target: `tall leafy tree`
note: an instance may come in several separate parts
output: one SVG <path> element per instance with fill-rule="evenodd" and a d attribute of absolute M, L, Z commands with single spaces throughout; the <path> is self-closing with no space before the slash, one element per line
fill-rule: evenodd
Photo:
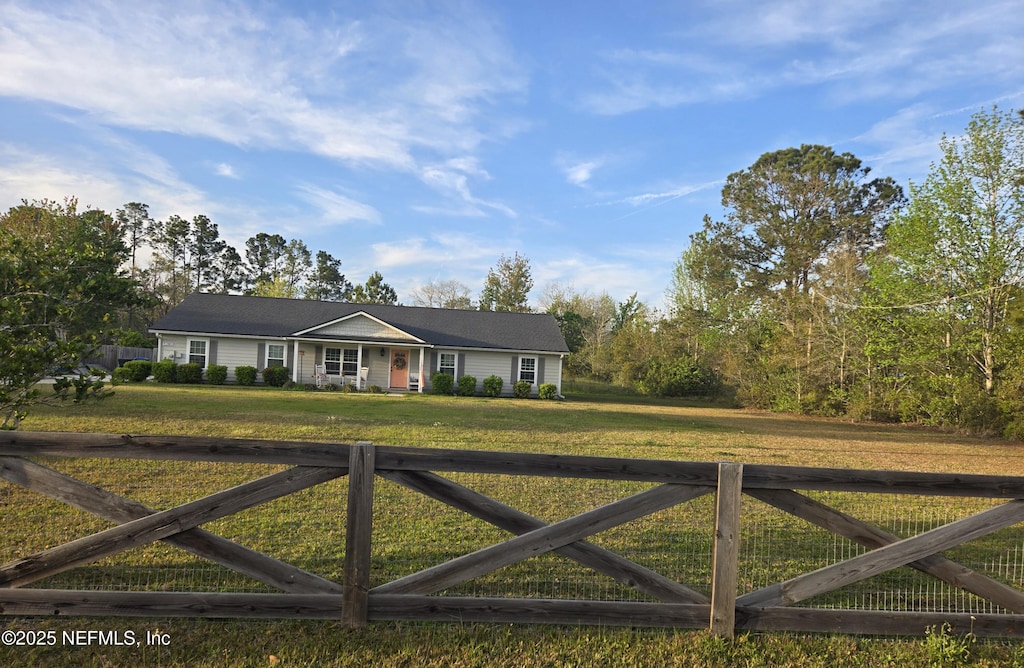
<path fill-rule="evenodd" d="M 529 312 L 528 295 L 533 286 L 533 280 L 529 260 L 516 251 L 513 257 L 500 256 L 496 266 L 488 271 L 480 298 L 479 305 L 480 310 L 495 311 Z"/>
<path fill-rule="evenodd" d="M 911 202 L 904 215 L 897 218 L 887 232 L 884 252 L 879 254 L 873 276 L 874 288 L 888 293 L 894 307 L 890 319 L 893 327 L 899 327 L 905 342 L 916 347 L 919 369 L 937 380 L 932 393 L 948 399 L 949 421 L 958 422 L 965 406 L 956 396 L 969 400 L 970 388 L 957 386 L 965 378 L 974 379 L 974 388 L 990 398 L 997 390 L 1001 372 L 1015 352 L 1008 346 L 1009 316 L 1024 279 L 1024 119 L 995 109 L 974 115 L 963 135 L 941 139 L 942 157 L 922 184 L 911 186 Z"/>
<path fill-rule="evenodd" d="M 102 384 L 83 379 L 78 382 L 58 381 L 53 395 L 43 396 L 36 386 L 43 377 L 61 367 L 75 368 L 79 360 L 108 334 L 117 311 L 133 304 L 137 297 L 136 283 L 121 268 L 130 256 L 115 219 L 101 211 L 79 212 L 74 198 L 61 203 L 49 201 L 27 202 L 0 215 L 0 428 L 16 428 L 30 406 L 36 403 L 85 398 L 102 393 Z"/>
<path fill-rule="evenodd" d="M 280 277 L 281 262 L 284 255 L 287 242 L 281 235 L 261 232 L 247 240 L 245 253 L 250 272 L 247 294 L 254 294 L 261 284 L 267 284 L 272 283 Z"/>
<path fill-rule="evenodd" d="M 131 202 L 116 211 L 116 220 L 124 236 L 124 240 L 130 251 L 131 263 L 131 276 L 135 278 L 138 270 L 137 251 L 142 245 L 148 231 L 152 228 L 154 221 L 150 215 L 147 203 Z"/>
<path fill-rule="evenodd" d="M 194 217 L 190 226 L 187 246 L 190 260 L 189 268 L 193 278 L 191 286 L 194 290 L 199 291 L 208 289 L 212 286 L 215 269 L 227 244 L 220 237 L 218 226 L 206 216 L 201 214 Z"/>
<path fill-rule="evenodd" d="M 366 284 L 356 285 L 351 293 L 351 302 L 356 303 L 375 304 L 398 305 L 398 299 L 396 291 L 388 284 L 384 280 L 381 272 L 375 272 L 368 277 Z"/>
<path fill-rule="evenodd" d="M 321 250 L 316 253 L 316 261 L 306 283 L 304 297 L 308 299 L 323 301 L 347 301 L 352 293 L 352 285 L 341 271 L 341 261 L 335 258 L 331 254 Z"/>
<path fill-rule="evenodd" d="M 313 267 L 311 254 L 304 242 L 297 239 L 291 239 L 285 247 L 280 268 L 280 279 L 289 298 L 298 298 L 301 293 L 301 284 Z"/>
<path fill-rule="evenodd" d="M 151 226 L 149 236 L 156 255 L 154 266 L 159 268 L 163 278 L 155 279 L 160 297 L 169 309 L 180 303 L 191 290 L 191 283 L 189 259 L 189 251 L 191 244 L 191 222 L 177 215 L 172 215 L 165 221 L 157 221 Z"/>

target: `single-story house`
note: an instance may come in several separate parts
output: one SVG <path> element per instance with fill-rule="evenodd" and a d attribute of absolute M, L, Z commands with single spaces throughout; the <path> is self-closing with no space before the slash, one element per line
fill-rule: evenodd
<path fill-rule="evenodd" d="M 532 382 L 534 394 L 541 383 L 553 383 L 561 394 L 562 361 L 569 351 L 555 318 L 547 314 L 497 312 L 333 302 L 217 294 L 193 293 L 150 328 L 158 340 L 156 359 L 198 363 L 205 369 L 213 364 L 227 366 L 229 383 L 234 381 L 234 367 L 251 366 L 261 370 L 269 366 L 287 366 L 293 381 L 300 384 L 351 383 L 361 389 L 373 385 L 389 390 L 422 392 L 430 389 L 430 377 L 436 372 L 450 372 L 457 380 L 466 375 L 475 376 L 479 392 L 485 377 L 496 375 L 503 379 L 503 393 L 510 394 L 514 383 L 523 379 Z"/>

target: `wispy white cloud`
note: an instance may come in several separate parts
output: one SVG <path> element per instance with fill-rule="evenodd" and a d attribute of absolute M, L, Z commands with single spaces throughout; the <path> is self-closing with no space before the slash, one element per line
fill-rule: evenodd
<path fill-rule="evenodd" d="M 315 208 L 320 214 L 319 224 L 342 224 L 362 221 L 374 224 L 380 224 L 381 216 L 378 210 L 371 206 L 353 199 L 341 193 L 309 184 L 302 184 L 296 187 L 296 194 L 303 200 Z"/>
<path fill-rule="evenodd" d="M 413 206 L 415 210 L 425 213 L 437 213 L 442 211 L 447 215 L 467 217 L 485 217 L 488 211 L 500 213 L 509 218 L 517 218 L 517 213 L 511 208 L 501 202 L 483 199 L 475 196 L 471 191 L 469 184 L 470 176 L 484 182 L 491 179 L 490 175 L 482 168 L 474 157 L 464 157 L 450 159 L 442 163 L 427 165 L 420 171 L 420 179 L 427 185 L 443 196 L 447 201 L 445 206 L 425 205 Z"/>
<path fill-rule="evenodd" d="M 562 154 L 555 159 L 556 164 L 565 176 L 567 182 L 573 185 L 581 187 L 586 187 L 596 171 L 607 164 L 607 159 L 602 157 L 587 159 L 580 159 L 570 155 Z"/>
<path fill-rule="evenodd" d="M 81 1 L 45 8 L 15 1 L 4 5 L 4 39 L 0 41 L 0 95 L 44 101 L 85 112 L 105 125 L 205 137 L 240 146 L 297 149 L 348 162 L 414 171 L 417 152 L 426 148 L 442 154 L 472 150 L 486 137 L 482 111 L 503 95 L 520 94 L 526 83 L 497 30 L 470 11 L 398 18 L 379 15 L 343 20 L 330 13 L 306 21 L 257 12 L 244 3 L 107 4 Z M 386 72 L 372 64 L 390 62 Z"/>
<path fill-rule="evenodd" d="M 457 266 L 461 268 L 486 266 L 506 250 L 500 245 L 484 237 L 462 234 L 444 234 L 427 238 L 419 237 L 399 241 L 374 243 L 371 247 L 373 252 L 372 265 L 384 268 L 405 267 L 428 268 Z"/>
<path fill-rule="evenodd" d="M 218 163 L 214 169 L 216 175 L 233 179 L 238 179 L 240 178 L 233 166 L 227 163 Z"/>

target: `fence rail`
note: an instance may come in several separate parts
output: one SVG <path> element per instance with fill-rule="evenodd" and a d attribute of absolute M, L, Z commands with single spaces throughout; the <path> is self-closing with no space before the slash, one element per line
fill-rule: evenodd
<path fill-rule="evenodd" d="M 742 629 L 917 635 L 944 623 L 979 636 L 1024 637 L 1024 595 L 1017 579 L 979 572 L 949 556 L 971 541 L 997 540 L 999 548 L 1019 553 L 1024 545 L 1024 477 L 836 469 L 727 463 L 709 463 L 379 446 L 229 439 L 56 433 L 0 432 L 0 476 L 10 483 L 113 522 L 115 526 L 22 555 L 0 566 L 0 612 L 7 615 L 81 615 L 339 619 L 355 629 L 375 620 L 480 621 L 705 628 L 727 637 Z M 344 477 L 347 481 L 347 504 L 337 501 L 345 513 L 343 570 L 335 580 L 242 545 L 199 527 Z M 376 481 L 385 480 L 510 533 L 510 537 L 392 578 L 375 573 L 375 511 L 401 513 L 403 508 L 374 509 Z M 39 463 L 52 458 L 59 462 L 83 459 L 146 460 L 277 465 L 280 469 L 161 511 Z M 56 574 L 93 568 L 100 560 L 159 541 L 230 569 L 278 592 L 170 591 L 106 591 L 45 587 Z M 708 582 L 682 582 L 621 551 L 592 541 L 599 534 L 696 503 L 704 497 L 715 499 L 704 519 L 712 537 Z M 862 549 L 828 564 L 761 584 L 744 584 L 740 566 L 742 547 L 752 520 L 750 499 Z M 601 574 L 633 592 L 641 601 L 461 594 L 460 586 L 544 555 L 555 555 Z M 569 517 L 547 521 L 458 482 L 460 475 L 527 476 L 526 480 L 561 478 L 642 483 L 631 493 Z M 811 607 L 814 601 L 906 566 L 983 601 L 995 612 Z M 990 507 L 905 537 L 827 504 L 830 493 L 993 499 Z M 671 543 L 675 534 L 695 527 L 659 525 L 658 536 Z M 16 513 L 10 501 L 0 513 Z"/>

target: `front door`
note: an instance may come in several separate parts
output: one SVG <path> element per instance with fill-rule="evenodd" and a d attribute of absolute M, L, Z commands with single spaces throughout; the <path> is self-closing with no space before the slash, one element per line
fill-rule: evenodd
<path fill-rule="evenodd" d="M 389 385 L 391 388 L 404 389 L 408 389 L 408 380 L 409 370 L 408 366 L 409 360 L 409 350 L 393 350 L 391 356 L 391 367 Z"/>

